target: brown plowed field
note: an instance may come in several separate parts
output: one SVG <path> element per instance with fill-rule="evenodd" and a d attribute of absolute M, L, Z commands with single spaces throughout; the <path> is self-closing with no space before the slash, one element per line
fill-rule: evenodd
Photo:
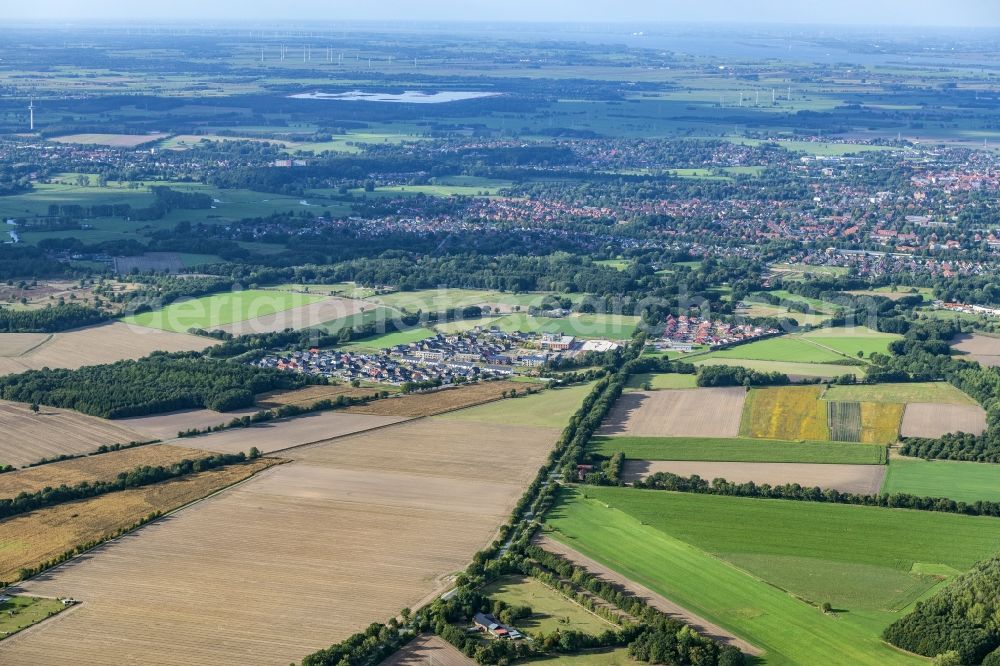
<path fill-rule="evenodd" d="M 978 435 L 983 433 L 987 428 L 986 413 L 979 405 L 956 405 L 932 403 L 911 403 L 906 406 L 900 431 L 903 437 L 914 437 L 937 438 L 949 433 L 965 432 Z"/>
<path fill-rule="evenodd" d="M 113 663 L 286 664 L 348 636 L 376 620 L 385 621 L 405 606 L 414 607 L 440 593 L 449 577 L 464 567 L 473 553 L 491 541 L 519 495 L 545 459 L 559 432 L 556 428 L 507 427 L 430 418 L 291 451 L 295 459 L 95 551 L 24 585 L 30 594 L 69 595 L 83 602 L 71 615 L 0 644 L 0 663 L 72 663 L 84 666 Z"/>
<path fill-rule="evenodd" d="M 386 417 L 347 413 L 343 409 L 324 412 L 314 413 L 246 428 L 235 428 L 181 440 L 184 446 L 207 451 L 226 453 L 248 452 L 250 448 L 255 446 L 265 454 L 305 444 L 319 442 L 399 422 L 406 419 L 395 417 Z"/>
<path fill-rule="evenodd" d="M 42 406 L 38 414 L 33 414 L 28 405 L 0 400 L 0 464 L 20 466 L 35 462 L 44 457 L 49 458 L 64 454 L 91 453 L 104 444 L 127 444 L 133 441 L 149 441 L 149 436 L 115 422 L 81 414 L 77 412 Z"/>
<path fill-rule="evenodd" d="M 697 475 L 709 481 L 719 477 L 737 483 L 754 482 L 758 484 L 783 485 L 789 483 L 797 483 L 804 487 L 832 488 L 844 492 L 868 494 L 878 494 L 886 473 L 887 466 L 881 465 L 720 462 L 688 461 L 626 461 L 623 477 L 628 482 L 659 472 L 667 472 L 686 477 Z"/>
<path fill-rule="evenodd" d="M 200 351 L 216 343 L 216 341 L 185 334 L 159 330 L 117 322 L 112 322 L 86 328 L 52 334 L 49 340 L 21 355 L 7 355 L 0 357 L 0 375 L 11 374 L 44 367 L 76 369 L 83 366 L 109 363 L 126 359 L 136 359 L 157 351 Z M 0 349 L 5 345 L 2 341 L 5 336 L 19 334 L 0 334 Z"/>
<path fill-rule="evenodd" d="M 166 466 L 182 460 L 203 458 L 211 454 L 203 451 L 168 445 L 147 445 L 122 450 L 23 469 L 0 475 L 0 498 L 11 498 L 22 492 L 35 492 L 48 486 L 57 487 L 63 484 L 71 486 L 81 482 L 108 481 L 113 480 L 119 472 L 127 472 L 139 466 Z"/>
<path fill-rule="evenodd" d="M 743 387 L 731 388 L 707 388 L 632 392 L 621 395 L 599 431 L 600 435 L 660 436 L 737 437 L 747 391 Z"/>
<path fill-rule="evenodd" d="M 963 354 L 960 358 L 978 362 L 984 366 L 993 367 L 1000 367 L 1000 338 L 978 334 L 958 335 L 952 343 L 953 348 Z"/>
<path fill-rule="evenodd" d="M 446 641 L 435 635 L 423 635 L 413 639 L 399 651 L 382 662 L 380 666 L 426 666 L 430 665 L 439 666 L 476 666 L 476 662 L 467 657 Z"/>
<path fill-rule="evenodd" d="M 167 512 L 244 479 L 276 462 L 269 459 L 259 459 L 250 463 L 229 466 L 154 485 L 107 494 L 90 499 L 62 504 L 10 518 L 0 523 L 0 576 L 0 580 L 12 581 L 18 578 L 17 572 L 22 567 L 33 566 L 57 556 L 76 546 L 113 535 L 118 529 L 129 527 L 155 511 Z M 52 663 L 45 660 L 9 661 L 2 653 L 6 643 L 0 643 L 0 663 Z M 90 558 L 85 554 L 72 568 Z M 50 574 L 42 574 L 36 581 L 45 581 Z M 47 596 L 61 596 L 55 592 Z M 127 535 L 124 540 L 135 538 Z"/>
<path fill-rule="evenodd" d="M 362 304 L 357 300 L 333 297 L 318 301 L 299 307 L 217 327 L 234 335 L 255 334 L 282 331 L 289 328 L 298 329 L 310 328 L 331 321 L 348 317 L 358 313 L 364 309 Z"/>
<path fill-rule="evenodd" d="M 595 576 L 620 587 L 635 595 L 656 609 L 689 625 L 701 634 L 711 637 L 724 644 L 736 646 L 746 654 L 755 655 L 763 654 L 761 650 L 722 628 L 700 617 L 640 584 L 634 582 L 615 571 L 589 558 L 568 546 L 543 535 L 537 535 L 533 541 L 544 549 L 561 556 L 571 562 L 582 567 Z"/>
<path fill-rule="evenodd" d="M 487 402 L 501 399 L 503 392 L 515 389 L 520 393 L 524 393 L 525 385 L 516 382 L 502 381 L 492 381 L 423 393 L 412 394 L 370 402 L 366 404 L 348 408 L 348 413 L 404 417 L 420 417 L 438 414 Z"/>

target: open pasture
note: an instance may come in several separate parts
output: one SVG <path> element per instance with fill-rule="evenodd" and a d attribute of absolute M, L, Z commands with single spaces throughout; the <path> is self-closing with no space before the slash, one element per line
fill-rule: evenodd
<path fill-rule="evenodd" d="M 727 558 L 750 549 L 767 551 L 782 547 L 793 550 L 793 558 L 809 548 L 803 545 L 802 530 L 810 534 L 810 545 L 817 544 L 819 559 L 798 557 L 797 572 L 819 574 L 821 579 L 839 578 L 856 566 L 838 568 L 839 577 L 832 575 L 822 560 L 856 557 L 854 549 L 846 553 L 829 537 L 830 521 L 820 527 L 808 513 L 790 516 L 778 513 L 780 530 L 766 533 L 763 526 L 770 524 L 771 509 L 780 503 L 785 511 L 811 507 L 799 502 L 751 500 L 647 491 L 590 487 L 564 492 L 547 519 L 551 537 L 695 614 L 764 649 L 764 664 L 814 664 L 857 665 L 918 664 L 922 661 L 892 650 L 879 640 L 878 631 L 846 617 L 828 616 L 801 599 L 778 588 L 779 580 L 771 585 L 709 552 L 725 553 Z M 703 515 L 701 499 L 739 502 L 734 509 Z M 708 524 L 710 531 L 729 541 L 714 550 L 698 543 Z M 856 548 L 859 537 L 865 546 L 874 536 L 866 529 L 849 539 L 852 548 Z M 764 515 L 747 515 L 741 510 L 757 502 L 764 507 Z M 913 586 L 908 573 L 898 572 L 894 580 Z M 836 555 L 824 554 L 831 541 L 838 551 Z M 919 581 L 918 590 L 926 590 L 932 581 Z M 673 529 L 677 524 L 693 526 L 687 531 Z M 729 531 L 716 521 L 725 517 Z M 901 512 L 884 512 L 889 520 Z M 816 505 L 820 508 L 861 509 Z M 893 541 L 879 539 L 894 549 Z M 861 557 L 868 552 L 862 545 Z"/>
<path fill-rule="evenodd" d="M 980 500 L 1000 502 L 1000 465 L 985 463 L 939 460 L 928 460 L 892 455 L 883 489 L 885 493 L 904 493 L 929 497 L 945 497 L 958 501 L 973 503 Z"/>
<path fill-rule="evenodd" d="M 5 546 L 0 551 L 0 580 L 17 581 L 19 568 L 33 566 L 56 557 L 80 544 L 92 542 L 115 534 L 117 530 L 129 527 L 157 511 L 168 512 L 242 480 L 276 463 L 272 458 L 259 460 L 215 469 L 164 482 L 57 505 L 12 517 L 0 523 L 0 542 Z M 42 594 L 48 596 L 60 596 L 67 594 L 57 589 Z M 6 661 L 4 650 L 8 645 L 0 642 L 0 660 Z M 49 574 L 43 574 L 35 580 L 46 580 Z M 42 660 L 29 663 L 46 663 Z"/>
<path fill-rule="evenodd" d="M 911 403 L 906 406 L 899 433 L 904 437 L 938 438 L 949 433 L 965 432 L 978 435 L 986 431 L 987 417 L 985 410 L 978 405 L 969 405 L 921 403 Z"/>
<path fill-rule="evenodd" d="M 828 440 L 829 436 L 826 405 L 819 400 L 822 388 L 818 386 L 785 387 L 753 389 L 749 392 L 740 432 L 743 436 L 755 438 L 787 440 Z"/>
<path fill-rule="evenodd" d="M 234 335 L 255 334 L 282 331 L 289 328 L 298 330 L 318 326 L 330 321 L 341 320 L 350 320 L 357 315 L 361 317 L 366 310 L 374 310 L 374 306 L 368 306 L 357 300 L 333 297 L 323 299 L 234 322 L 223 325 L 220 329 Z"/>
<path fill-rule="evenodd" d="M 676 389 L 697 388 L 697 378 L 695 374 L 655 373 L 641 373 L 631 375 L 627 382 L 625 390 L 644 390 L 648 384 L 650 390 Z"/>
<path fill-rule="evenodd" d="M 888 354 L 890 342 L 901 339 L 900 335 L 878 332 L 865 327 L 857 326 L 845 328 L 819 328 L 801 335 L 802 340 L 846 357 L 870 357 L 873 353 Z"/>
<path fill-rule="evenodd" d="M 416 393 L 372 401 L 365 404 L 347 408 L 345 412 L 353 414 L 366 414 L 385 417 L 423 417 L 472 406 L 501 399 L 503 394 L 511 390 L 522 390 L 523 384 L 506 381 L 490 381 L 442 389 L 424 393 Z"/>
<path fill-rule="evenodd" d="M 958 335 L 952 343 L 952 347 L 960 354 L 960 358 L 978 362 L 984 366 L 993 367 L 1000 366 L 1000 338 L 975 333 Z"/>
<path fill-rule="evenodd" d="M 632 460 L 646 460 L 781 463 L 827 463 L 861 465 L 883 465 L 886 461 L 886 447 L 846 442 L 806 442 L 736 438 L 719 438 L 603 437 L 599 436 L 592 439 L 591 446 L 599 454 L 609 457 L 617 452 L 623 452 L 626 458 Z"/>
<path fill-rule="evenodd" d="M 156 351 L 200 351 L 213 344 L 213 340 L 190 335 L 131 325 L 120 322 L 113 322 L 90 327 L 51 334 L 40 344 L 17 355 L 0 356 L 0 374 L 12 374 L 45 367 L 74 369 L 87 365 L 104 364 L 126 359 L 137 359 Z M 0 337 L 0 347 L 8 336 L 15 335 L 3 333 Z"/>
<path fill-rule="evenodd" d="M 501 577 L 483 588 L 482 593 L 493 599 L 501 600 L 513 606 L 529 606 L 533 611 L 530 617 L 520 620 L 516 623 L 517 629 L 535 634 L 541 633 L 550 634 L 561 629 L 579 631 L 592 635 L 597 635 L 608 630 L 616 630 L 616 626 L 535 579 L 517 575 Z"/>
<path fill-rule="evenodd" d="M 147 441 L 151 438 L 146 434 L 116 422 L 85 415 L 74 411 L 42 406 L 36 415 L 27 404 L 5 401 L 0 402 L 0 464 L 21 466 L 36 462 L 42 458 L 50 458 L 65 454 L 91 453 L 102 445 L 125 444 L 135 441 Z"/>
<path fill-rule="evenodd" d="M 606 314 L 583 314 L 573 313 L 564 317 L 557 318 L 516 313 L 503 317 L 492 324 L 506 332 L 543 333 L 557 333 L 583 338 L 608 338 L 618 340 L 631 338 L 639 324 L 639 318 L 635 316 Z"/>
<path fill-rule="evenodd" d="M 216 294 L 199 298 L 179 301 L 159 310 L 129 316 L 122 319 L 124 323 L 183 333 L 191 329 L 216 329 L 231 324 L 265 317 L 269 322 L 272 315 L 312 304 L 324 300 L 321 296 L 253 289 L 249 290 Z"/>
<path fill-rule="evenodd" d="M 865 494 L 878 494 L 886 472 L 885 465 L 819 464 L 693 461 L 665 461 L 627 460 L 623 473 L 623 479 L 627 482 L 643 479 L 658 472 L 667 472 L 684 477 L 695 475 L 707 480 L 722 478 L 735 483 L 752 483 L 773 485 L 798 484 L 804 487 L 817 487 L 845 492 Z"/>
<path fill-rule="evenodd" d="M 847 374 L 853 375 L 861 379 L 864 375 L 864 368 L 857 366 L 813 363 L 805 363 L 770 361 L 720 358 L 713 354 L 691 360 L 696 366 L 711 365 L 739 366 L 764 372 L 778 372 L 788 375 L 793 378 L 801 377 L 806 378 L 833 378 Z"/>
<path fill-rule="evenodd" d="M 431 418 L 288 452 L 294 460 L 98 549 L 24 585 L 35 594 L 66 593 L 85 602 L 64 622 L 54 623 L 15 642 L 0 644 L 0 659 L 14 663 L 48 663 L 67 660 L 84 665 L 122 662 L 139 652 L 145 661 L 225 664 L 288 663 L 366 627 L 374 619 L 387 619 L 405 606 L 415 607 L 439 593 L 475 552 L 490 541 L 557 438 L 560 430 Z M 186 591 L 182 603 L 165 603 L 176 591 L 181 580 Z"/>
<path fill-rule="evenodd" d="M 843 360 L 843 355 L 810 343 L 801 338 L 789 336 L 782 336 L 736 346 L 725 350 L 715 352 L 711 355 L 716 358 L 740 359 L 800 363 L 834 363 Z"/>
<path fill-rule="evenodd" d="M 599 431 L 600 435 L 608 436 L 621 435 L 661 437 L 734 437 L 738 435 L 747 390 L 741 387 L 731 388 L 709 388 L 632 392 L 623 394 L 612 409 Z"/>
<path fill-rule="evenodd" d="M 976 404 L 972 398 L 948 382 L 920 382 L 914 383 L 830 385 L 823 394 L 822 399 L 830 401 L 851 401 L 907 404 L 916 402 L 963 405 L 971 405 Z"/>
<path fill-rule="evenodd" d="M 128 472 L 140 466 L 168 466 L 182 460 L 203 458 L 209 455 L 202 451 L 169 445 L 147 445 L 22 469 L 0 475 L 0 498 L 11 498 L 22 492 L 34 492 L 48 487 L 71 486 L 82 482 L 111 481 L 121 472 Z"/>
<path fill-rule="evenodd" d="M 526 310 L 530 307 L 540 307 L 548 299 L 556 295 L 550 292 L 527 292 L 518 294 L 489 290 L 450 288 L 396 292 L 371 297 L 366 300 L 389 307 L 410 312 L 441 312 L 449 309 L 474 306 L 489 306 L 502 312 L 512 313 L 516 308 Z M 583 297 L 575 294 L 574 303 Z"/>
<path fill-rule="evenodd" d="M 372 353 L 399 345 L 405 345 L 423 340 L 436 334 L 430 328 L 416 327 L 398 331 L 394 331 L 356 340 L 344 345 L 338 345 L 338 349 L 358 353 Z"/>
<path fill-rule="evenodd" d="M 550 389 L 528 396 L 519 388 L 520 397 L 514 399 L 500 400 L 478 406 L 447 413 L 436 418 L 437 421 L 457 420 L 491 424 L 509 424 L 562 429 L 593 386 L 592 382 L 571 387 Z M 515 384 L 521 388 L 525 385 Z"/>

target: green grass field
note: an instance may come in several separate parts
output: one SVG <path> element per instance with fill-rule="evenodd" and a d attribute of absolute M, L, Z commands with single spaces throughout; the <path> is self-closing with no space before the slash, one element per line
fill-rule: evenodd
<path fill-rule="evenodd" d="M 444 334 L 453 334 L 460 333 L 471 330 L 477 327 L 488 328 L 493 325 L 498 319 L 498 317 L 482 317 L 477 318 L 435 323 L 433 326 L 434 330 Z"/>
<path fill-rule="evenodd" d="M 625 259 L 608 259 L 606 260 L 598 260 L 593 263 L 597 265 L 603 266 L 617 270 L 622 271 L 626 270 L 630 266 L 631 262 Z"/>
<path fill-rule="evenodd" d="M 800 363 L 835 363 L 844 359 L 842 355 L 809 343 L 797 337 L 781 336 L 741 345 L 712 353 L 713 358 L 740 359 Z"/>
<path fill-rule="evenodd" d="M 882 491 L 886 493 L 907 493 L 920 496 L 945 497 L 958 501 L 972 503 L 978 500 L 1000 502 L 1000 465 L 985 463 L 938 460 L 926 460 L 892 455 Z"/>
<path fill-rule="evenodd" d="M 0 640 L 15 633 L 40 622 L 57 613 L 61 612 L 65 607 L 59 600 L 53 599 L 22 596 L 13 596 L 9 601 L 0 603 Z"/>
<path fill-rule="evenodd" d="M 913 383 L 839 385 L 830 386 L 823 395 L 824 399 L 834 401 L 863 401 L 889 403 L 904 403 L 919 402 L 953 404 L 978 404 L 971 397 L 947 382 L 923 382 Z"/>
<path fill-rule="evenodd" d="M 888 354 L 889 343 L 902 337 L 896 334 L 882 333 L 863 327 L 853 328 L 822 328 L 806 333 L 801 337 L 804 341 L 830 349 L 849 357 L 856 357 L 860 351 L 867 358 L 873 353 Z"/>
<path fill-rule="evenodd" d="M 435 335 L 434 331 L 426 328 L 418 327 L 402 331 L 396 331 L 351 342 L 345 345 L 339 345 L 338 349 L 351 352 L 376 352 L 380 350 L 402 344 L 407 344 L 419 341 Z"/>
<path fill-rule="evenodd" d="M 192 328 L 210 329 L 303 306 L 322 299 L 321 296 L 262 290 L 258 289 L 217 294 L 175 303 L 159 310 L 126 317 L 122 321 L 138 325 L 185 333 Z"/>
<path fill-rule="evenodd" d="M 546 390 L 535 395 L 497 401 L 487 404 L 444 414 L 435 418 L 509 425 L 517 425 L 543 427 L 562 429 L 570 417 L 579 407 L 581 402 L 594 385 L 589 383 L 571 387 Z M 554 431 L 554 438 L 558 435 Z"/>
<path fill-rule="evenodd" d="M 739 462 L 803 463 L 880 464 L 886 463 L 886 449 L 882 446 L 843 442 L 804 442 L 739 438 L 672 438 L 640 437 L 599 437 L 592 438 L 591 448 L 597 452 L 608 457 L 617 452 L 624 452 L 626 458 L 634 460 L 661 460 Z"/>
<path fill-rule="evenodd" d="M 412 312 L 420 310 L 424 312 L 436 312 L 452 308 L 481 305 L 502 305 L 507 312 L 517 306 L 526 310 L 532 306 L 540 307 L 547 297 L 554 294 L 538 292 L 516 294 L 496 291 L 482 290 L 441 288 L 437 289 L 397 292 L 372 297 L 367 300 L 391 307 Z M 578 302 L 584 297 L 578 294 L 568 297 L 574 302 Z"/>
<path fill-rule="evenodd" d="M 360 299 L 369 298 L 375 294 L 375 290 L 367 287 L 361 287 L 353 282 L 343 282 L 339 283 L 319 284 L 308 284 L 286 283 L 263 287 L 262 289 L 324 295 L 333 295 L 347 298 Z"/>
<path fill-rule="evenodd" d="M 858 366 L 853 366 L 813 363 L 805 363 L 718 358 L 713 354 L 690 359 L 696 365 L 720 365 L 739 366 L 764 372 L 778 372 L 794 376 L 832 378 L 847 374 L 852 374 L 861 379 L 865 373 L 865 368 Z"/>
<path fill-rule="evenodd" d="M 695 374 L 688 375 L 684 374 L 666 373 L 642 373 L 631 375 L 628 379 L 625 390 L 643 390 L 644 386 L 649 385 L 652 390 L 696 388 L 697 384 L 697 378 Z"/>
<path fill-rule="evenodd" d="M 926 663 L 920 659 L 902 654 L 883 644 L 878 637 L 879 626 L 889 623 L 887 618 L 857 617 L 852 613 L 824 614 L 816 608 L 666 531 L 688 519 L 697 526 L 705 524 L 696 506 L 691 514 L 691 503 L 700 500 L 731 500 L 738 502 L 735 513 L 709 512 L 724 523 L 710 525 L 708 530 L 734 542 L 725 544 L 738 553 L 759 547 L 764 553 L 783 543 L 787 549 L 810 550 L 802 541 L 811 534 L 819 543 L 819 559 L 799 558 L 797 571 L 810 572 L 825 583 L 835 574 L 823 567 L 833 557 L 825 552 L 829 545 L 839 553 L 843 550 L 829 534 L 816 531 L 807 514 L 788 516 L 776 511 L 784 520 L 773 535 L 762 530 L 755 513 L 744 518 L 741 508 L 757 502 L 766 507 L 764 517 L 771 515 L 772 505 L 783 502 L 692 495 L 686 496 L 658 491 L 587 487 L 585 491 L 565 491 L 549 514 L 547 523 L 554 531 L 551 536 L 709 620 L 717 623 L 767 651 L 760 662 L 768 664 L 885 665 Z M 836 508 L 864 510 L 860 507 L 831 507 L 786 501 L 789 508 Z M 889 526 L 901 512 L 886 512 Z M 923 533 L 909 534 L 907 541 L 927 536 Z M 878 569 L 889 569 L 879 562 Z M 848 539 L 856 547 L 856 539 Z"/>
<path fill-rule="evenodd" d="M 608 630 L 614 630 L 616 626 L 587 610 L 578 604 L 535 579 L 522 576 L 504 576 L 484 587 L 481 592 L 492 599 L 497 599 L 514 606 L 529 606 L 533 612 L 531 617 L 514 623 L 517 629 L 535 634 L 550 634 L 560 630 L 574 630 L 596 635 Z"/>
<path fill-rule="evenodd" d="M 594 314 L 572 314 L 563 318 L 537 317 L 520 313 L 504 316 L 493 324 L 506 332 L 543 333 L 558 333 L 584 338 L 628 339 L 632 336 L 639 322 L 639 317 L 624 315 Z"/>

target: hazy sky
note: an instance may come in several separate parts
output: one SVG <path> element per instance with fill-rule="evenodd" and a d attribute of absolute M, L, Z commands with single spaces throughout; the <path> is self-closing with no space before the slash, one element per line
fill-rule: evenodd
<path fill-rule="evenodd" d="M 967 26 L 1000 27 L 1000 0 L 620 0 L 613 2 L 606 0 L 409 0 L 295 0 L 288 2 L 257 0 L 170 0 L 166 2 L 135 0 L 4 0 L 0 5 L 0 19 L 74 21 L 90 19 L 213 21 L 228 19 L 239 21 L 269 20 L 299 23 L 305 19 L 318 21 L 361 20 L 563 21 L 687 22 L 702 21 L 884 25 Z"/>

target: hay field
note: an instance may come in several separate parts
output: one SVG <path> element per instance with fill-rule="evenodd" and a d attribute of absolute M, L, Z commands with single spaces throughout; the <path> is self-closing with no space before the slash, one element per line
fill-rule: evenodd
<path fill-rule="evenodd" d="M 52 334 L 48 340 L 23 354 L 15 356 L 0 356 L 0 375 L 18 373 L 43 367 L 76 369 L 83 366 L 109 363 L 126 359 L 137 359 L 156 351 L 200 351 L 212 345 L 215 341 L 186 334 L 175 333 L 117 322 L 112 322 L 91 327 Z M 0 334 L 0 341 L 7 336 L 18 334 Z"/>
<path fill-rule="evenodd" d="M 19 568 L 35 565 L 57 556 L 79 544 L 90 542 L 114 534 L 118 529 L 129 527 L 155 511 L 170 511 L 244 479 L 276 463 L 274 459 L 259 459 L 250 463 L 229 466 L 153 485 L 107 494 L 90 499 L 62 504 L 10 518 L 0 523 L 0 568 L 0 580 L 16 581 Z M 4 655 L 5 642 L 0 647 L 0 663 L 46 663 L 46 660 L 24 662 L 10 661 Z M 65 596 L 56 589 L 41 596 Z M 35 581 L 45 581 L 50 574 L 43 574 Z M 90 558 L 84 555 L 82 562 Z"/>
<path fill-rule="evenodd" d="M 464 567 L 473 553 L 490 541 L 557 438 L 559 429 L 491 425 L 429 418 L 294 451 L 292 463 L 281 465 L 98 550 L 23 585 L 32 594 L 67 594 L 84 601 L 73 614 L 0 645 L 0 661 L 15 663 L 74 663 L 80 666 L 128 662 L 140 654 L 144 663 L 276 664 L 293 662 L 407 606 L 413 607 L 439 593 L 449 577 Z"/>
<path fill-rule="evenodd" d="M 730 388 L 706 388 L 631 392 L 623 394 L 612 409 L 598 434 L 605 436 L 622 435 L 665 437 L 735 437 L 739 434 L 740 422 L 747 394 L 743 387 Z"/>
<path fill-rule="evenodd" d="M 523 393 L 524 385 L 519 383 L 506 381 L 490 381 L 425 393 L 416 393 L 374 401 L 361 405 L 349 407 L 345 411 L 352 414 L 363 414 L 387 417 L 422 417 L 441 413 L 501 399 L 502 393 L 513 389 Z"/>
<path fill-rule="evenodd" d="M 227 423 L 236 417 L 255 413 L 260 410 L 253 408 L 248 408 L 225 413 L 207 409 L 200 409 L 184 410 L 154 415 L 119 419 L 114 422 L 148 435 L 150 439 L 170 440 L 178 437 L 178 432 L 192 428 L 203 429 Z"/>
<path fill-rule="evenodd" d="M 987 428 L 986 413 L 979 405 L 951 405 L 928 403 L 913 403 L 907 405 L 902 420 L 900 434 L 905 437 L 914 437 L 937 438 L 949 433 L 964 432 L 974 434 L 982 434 Z"/>
<path fill-rule="evenodd" d="M 9 401 L 0 401 L 0 457 L 0 464 L 20 466 L 35 462 L 44 457 L 49 458 L 64 454 L 91 453 L 103 444 L 127 444 L 134 441 L 149 441 L 148 436 L 118 423 L 72 411 L 42 406 L 38 414 L 34 414 L 28 405 Z"/>
<path fill-rule="evenodd" d="M 770 439 L 795 440 L 829 440 L 829 429 L 827 423 L 827 409 L 825 404 L 819 400 L 822 388 L 818 386 L 789 386 L 785 387 L 753 389 L 748 395 L 746 409 L 741 427 L 741 434 L 748 437 Z"/>
<path fill-rule="evenodd" d="M 245 320 L 228 323 L 218 328 L 234 335 L 254 334 L 283 331 L 288 328 L 301 329 L 317 326 L 330 321 L 347 318 L 365 311 L 365 305 L 355 300 L 336 297 L 330 297 L 323 300 Z"/>
<path fill-rule="evenodd" d="M 953 342 L 952 347 L 962 354 L 961 358 L 978 362 L 984 366 L 993 367 L 1000 367 L 1000 338 L 979 334 L 958 335 Z"/>
<path fill-rule="evenodd" d="M 476 666 L 476 662 L 463 654 L 445 640 L 435 635 L 421 635 L 412 640 L 400 650 L 381 663 L 380 666 L 426 666 L 430 664 L 437 666 Z"/>
<path fill-rule="evenodd" d="M 696 474 L 704 479 L 722 478 L 735 483 L 754 482 L 758 484 L 782 485 L 796 483 L 804 487 L 817 487 L 845 492 L 868 494 L 878 494 L 886 474 L 886 465 L 818 464 L 796 463 L 763 463 L 684 461 L 630 461 L 626 462 L 622 477 L 628 482 L 645 478 L 657 472 L 667 472 L 686 477 Z"/>
<path fill-rule="evenodd" d="M 257 405 L 262 408 L 274 408 L 286 405 L 295 405 L 305 407 L 311 406 L 321 400 L 328 399 L 335 400 L 338 396 L 343 395 L 350 397 L 367 397 L 382 391 L 397 392 L 395 387 L 388 385 L 377 387 L 354 387 L 347 384 L 338 384 L 336 385 L 312 385 L 297 389 L 271 392 L 257 396 Z"/>
<path fill-rule="evenodd" d="M 74 485 L 83 481 L 91 482 L 113 480 L 119 472 L 129 471 L 139 466 L 152 466 L 169 465 L 182 460 L 202 458 L 208 455 L 204 451 L 169 445 L 148 445 L 18 470 L 0 475 L 0 498 L 11 498 L 22 492 L 35 492 L 48 486 L 57 487 L 62 484 Z"/>
<path fill-rule="evenodd" d="M 247 428 L 236 428 L 183 439 L 184 446 L 206 451 L 225 453 L 245 452 L 255 445 L 261 452 L 268 453 L 306 444 L 318 442 L 396 423 L 405 419 L 400 417 L 351 414 L 343 410 L 334 410 L 325 412 L 308 414 L 284 420 L 269 422 Z"/>

